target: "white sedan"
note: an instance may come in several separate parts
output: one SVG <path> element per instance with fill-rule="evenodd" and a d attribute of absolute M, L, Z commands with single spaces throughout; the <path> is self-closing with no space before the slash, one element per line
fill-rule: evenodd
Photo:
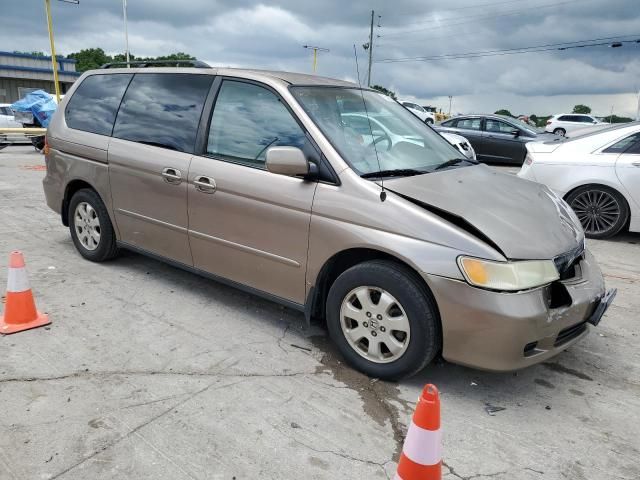
<path fill-rule="evenodd" d="M 616 234 L 628 225 L 630 231 L 640 232 L 640 122 L 634 122 L 595 132 L 558 143 L 526 143 L 527 155 L 518 176 L 547 185 L 566 200 L 573 209 L 583 225 L 586 235 L 591 238 L 607 238 Z"/>

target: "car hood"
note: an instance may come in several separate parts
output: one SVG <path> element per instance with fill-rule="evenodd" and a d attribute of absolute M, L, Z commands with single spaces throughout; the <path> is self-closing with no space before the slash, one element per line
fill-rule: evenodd
<path fill-rule="evenodd" d="M 584 233 L 577 220 L 565 202 L 560 199 L 545 186 L 497 171 L 484 165 L 469 166 L 410 177 L 396 178 L 383 181 L 385 188 L 436 213 L 496 247 L 509 259 L 550 259 L 574 249 L 584 243 Z"/>

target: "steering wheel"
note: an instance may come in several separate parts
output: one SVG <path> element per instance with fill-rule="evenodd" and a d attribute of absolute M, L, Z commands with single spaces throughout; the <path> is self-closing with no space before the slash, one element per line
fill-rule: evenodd
<path fill-rule="evenodd" d="M 386 140 L 388 143 L 388 147 L 387 145 L 386 151 L 389 151 L 392 147 L 393 143 L 391 138 L 387 133 L 383 131 L 381 135 L 373 140 L 372 145 L 376 146 L 377 148 L 378 143 L 379 143 Z"/>

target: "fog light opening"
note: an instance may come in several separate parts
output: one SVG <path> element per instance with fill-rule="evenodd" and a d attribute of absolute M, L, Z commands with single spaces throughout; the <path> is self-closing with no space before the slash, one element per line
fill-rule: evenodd
<path fill-rule="evenodd" d="M 536 342 L 531 342 L 526 345 L 525 344 L 524 350 L 523 352 L 525 357 L 530 356 L 536 353 L 536 348 L 538 344 L 537 340 Z"/>

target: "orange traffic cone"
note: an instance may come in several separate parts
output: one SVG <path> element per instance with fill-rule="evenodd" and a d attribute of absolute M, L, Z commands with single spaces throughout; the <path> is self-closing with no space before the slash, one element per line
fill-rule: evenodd
<path fill-rule="evenodd" d="M 410 426 L 405 441 L 394 480 L 441 480 L 442 450 L 442 433 L 440 427 L 440 405 L 439 392 L 434 385 L 429 384 L 425 387 L 419 400 Z"/>
<path fill-rule="evenodd" d="M 24 260 L 22 252 L 15 251 L 10 253 L 6 299 L 6 304 L 4 313 L 0 318 L 0 334 L 9 334 L 46 325 L 51 323 L 46 314 L 42 314 L 36 310 L 35 304 L 32 292 L 30 288 Z"/>

